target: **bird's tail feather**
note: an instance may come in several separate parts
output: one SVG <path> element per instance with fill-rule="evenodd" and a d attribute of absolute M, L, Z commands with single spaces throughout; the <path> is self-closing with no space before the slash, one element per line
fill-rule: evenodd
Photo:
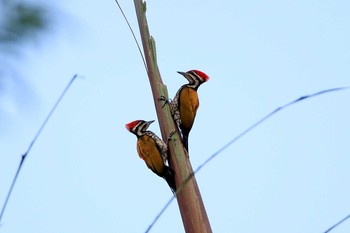
<path fill-rule="evenodd" d="M 174 172 L 170 167 L 166 166 L 164 168 L 163 177 L 166 181 L 171 189 L 174 194 L 176 190 L 176 188 Z"/>
<path fill-rule="evenodd" d="M 182 141 L 185 148 L 188 153 L 188 138 L 189 134 L 185 133 L 183 133 L 182 136 Z"/>

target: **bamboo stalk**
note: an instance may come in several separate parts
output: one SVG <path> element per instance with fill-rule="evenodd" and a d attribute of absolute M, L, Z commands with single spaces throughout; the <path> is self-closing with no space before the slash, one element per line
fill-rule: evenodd
<path fill-rule="evenodd" d="M 150 35 L 145 13 L 146 11 L 146 4 L 141 0 L 134 0 L 135 7 L 146 61 L 149 79 L 152 91 L 161 133 L 164 141 L 167 141 L 171 132 L 177 132 L 171 138 L 169 142 L 169 165 L 174 170 L 176 185 L 181 188 L 177 193 L 177 200 L 186 233 L 210 233 L 212 232 L 209 221 L 201 196 L 195 177 L 190 175 L 194 173 L 187 154 L 184 149 L 178 132 L 170 112 L 168 104 L 163 107 L 163 102 L 159 101 L 159 96 L 164 96 L 168 99 L 167 88 L 163 83 L 161 78 L 157 64 L 156 52 L 154 39 Z M 182 185 L 185 180 L 186 184 Z"/>

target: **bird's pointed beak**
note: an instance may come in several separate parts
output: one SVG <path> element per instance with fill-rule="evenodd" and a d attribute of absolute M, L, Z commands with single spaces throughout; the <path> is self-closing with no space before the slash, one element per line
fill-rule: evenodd
<path fill-rule="evenodd" d="M 178 73 L 184 76 L 186 75 L 186 72 L 177 71 L 177 73 Z"/>
<path fill-rule="evenodd" d="M 155 120 L 150 120 L 152 121 L 147 121 L 147 125 L 151 125 Z"/>

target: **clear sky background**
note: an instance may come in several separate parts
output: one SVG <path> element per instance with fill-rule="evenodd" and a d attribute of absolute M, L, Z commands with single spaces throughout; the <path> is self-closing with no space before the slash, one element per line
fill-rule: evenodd
<path fill-rule="evenodd" d="M 142 233 L 171 196 L 171 192 L 164 181 L 148 170 L 136 151 L 136 137 L 125 130 L 125 124 L 136 119 L 157 119 L 147 76 L 133 39 L 114 1 L 64 1 L 48 2 L 56 22 L 42 43 L 22 48 L 23 56 L 11 61 L 17 73 L 11 78 L 7 78 L 0 95 L 0 200 L 2 205 L 20 159 L 52 106 L 73 75 L 77 73 L 86 78 L 76 80 L 32 149 L 24 165 L 2 221 L 1 233 L 53 233 L 72 232 L 76 233 L 119 232 Z M 194 168 L 242 131 L 277 107 L 304 95 L 330 88 L 350 85 L 350 1 L 199 1 L 147 1 L 147 14 L 150 30 L 157 43 L 158 65 L 170 96 L 174 96 L 177 90 L 186 80 L 175 71 L 202 70 L 210 76 L 210 80 L 198 89 L 201 103 L 189 142 L 191 162 Z M 250 233 L 254 232 L 285 233 L 320 233 L 350 213 L 350 123 L 350 90 L 327 94 L 304 101 L 277 114 L 223 152 L 197 174 L 197 179 L 213 231 L 221 233 Z M 154 227 L 152 232 L 184 232 L 177 204 L 173 202 Z M 137 35 L 138 31 L 133 1 L 120 1 Z M 350 220 L 335 229 L 334 233 L 350 233 Z M 159 134 L 158 124 L 154 123 L 149 129 Z"/>

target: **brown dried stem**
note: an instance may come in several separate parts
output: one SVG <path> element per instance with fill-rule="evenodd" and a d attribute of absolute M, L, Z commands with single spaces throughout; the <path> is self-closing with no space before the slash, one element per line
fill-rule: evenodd
<path fill-rule="evenodd" d="M 134 0 L 135 7 L 145 56 L 148 75 L 152 91 L 160 128 L 163 140 L 167 141 L 171 132 L 177 132 L 171 138 L 169 142 L 169 163 L 175 174 L 175 179 L 177 187 L 182 187 L 177 194 L 177 199 L 185 230 L 188 233 L 210 233 L 212 232 L 209 221 L 200 193 L 195 177 L 190 175 L 193 174 L 192 166 L 184 149 L 178 132 L 171 115 L 168 104 L 163 107 L 163 102 L 158 100 L 162 96 L 168 97 L 167 90 L 162 81 L 157 64 L 155 44 L 154 40 L 150 35 L 148 28 L 147 20 L 145 15 L 146 9 L 146 4 L 141 0 Z M 187 184 L 181 185 L 185 180 Z"/>

